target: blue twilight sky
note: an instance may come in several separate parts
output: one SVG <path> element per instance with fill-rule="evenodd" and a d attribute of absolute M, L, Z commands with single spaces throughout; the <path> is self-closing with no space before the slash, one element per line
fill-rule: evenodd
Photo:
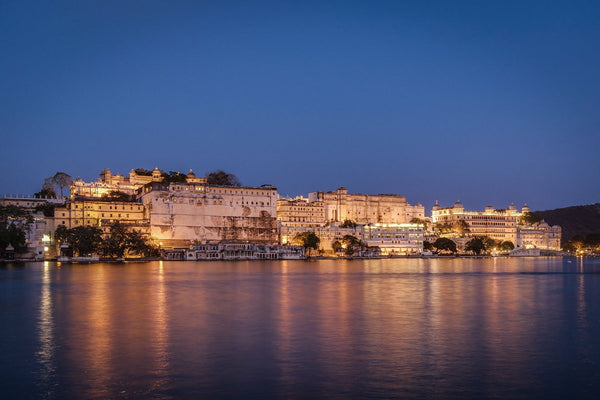
<path fill-rule="evenodd" d="M 436 199 L 446 206 L 460 198 L 467 208 L 528 203 L 534 210 L 600 202 L 600 1 L 239 1 L 23 1 L 0 1 L 0 169 L 0 193 L 34 193 L 45 179 L 59 170 L 90 181 L 105 167 L 121 174 L 138 167 L 185 171 L 192 167 L 198 175 L 217 168 L 233 172 L 247 185 L 274 184 L 284 196 L 346 186 L 351 192 L 404 194 L 410 203 L 422 203 L 429 209 Z"/>

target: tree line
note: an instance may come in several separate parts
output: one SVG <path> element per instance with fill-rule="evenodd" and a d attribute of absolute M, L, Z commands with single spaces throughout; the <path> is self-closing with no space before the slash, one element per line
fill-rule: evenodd
<path fill-rule="evenodd" d="M 122 223 L 116 222 L 110 226 L 109 232 L 105 237 L 101 228 L 94 226 L 81 226 L 69 229 L 62 225 L 57 228 L 55 232 L 55 239 L 60 246 L 64 245 L 68 246 L 68 255 L 81 256 L 89 256 L 93 254 L 98 254 L 110 258 L 123 258 L 126 254 L 147 257 L 155 257 L 160 255 L 160 250 L 149 241 L 140 231 L 134 230 L 128 230 Z"/>
<path fill-rule="evenodd" d="M 474 237 L 465 244 L 465 251 L 477 255 L 484 254 L 488 254 L 495 250 L 503 252 L 513 250 L 515 246 L 511 241 L 502 241 L 487 237 Z M 437 253 L 447 253 L 456 254 L 458 250 L 455 242 L 448 238 L 439 238 L 433 243 L 425 241 L 423 246 L 425 251 L 433 251 Z"/>

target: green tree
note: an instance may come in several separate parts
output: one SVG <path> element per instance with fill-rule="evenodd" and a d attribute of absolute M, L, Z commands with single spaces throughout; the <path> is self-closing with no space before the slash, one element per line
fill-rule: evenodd
<path fill-rule="evenodd" d="M 438 238 L 433 244 L 433 245 L 438 251 L 456 253 L 457 250 L 455 242 L 450 239 L 446 238 Z"/>
<path fill-rule="evenodd" d="M 437 223 L 435 224 L 434 225 L 434 230 L 439 234 L 447 234 L 452 232 L 453 230 L 452 225 L 445 223 Z"/>
<path fill-rule="evenodd" d="M 428 241 L 424 241 L 423 246 L 424 251 L 433 251 L 434 249 L 434 248 L 433 244 Z"/>
<path fill-rule="evenodd" d="M 522 225 L 532 225 L 536 224 L 540 222 L 542 218 L 538 215 L 532 212 L 526 212 L 522 214 L 522 215 L 519 219 L 519 224 Z"/>
<path fill-rule="evenodd" d="M 514 244 L 510 241 L 504 241 L 500 243 L 498 247 L 501 251 L 510 251 L 514 249 L 515 248 Z"/>
<path fill-rule="evenodd" d="M 423 225 L 423 227 L 426 231 L 427 230 L 430 223 L 430 221 L 426 219 L 416 218 L 417 217 L 413 218 L 412 218 L 410 222 L 412 224 L 416 224 Z"/>
<path fill-rule="evenodd" d="M 352 235 L 345 235 L 342 239 L 342 244 L 345 250 L 345 254 L 348 256 L 353 256 L 356 251 L 361 249 L 363 246 L 363 244 L 359 239 Z"/>
<path fill-rule="evenodd" d="M 304 232 L 299 234 L 295 236 L 294 241 L 305 248 L 305 253 L 308 252 L 309 258 L 311 254 L 311 250 L 317 250 L 320 243 L 320 239 L 315 233 L 311 231 L 312 232 Z"/>
<path fill-rule="evenodd" d="M 465 251 L 475 253 L 473 254 L 479 255 L 484 249 L 485 251 L 485 245 L 481 239 L 479 238 L 473 238 L 466 243 L 465 247 Z"/>
<path fill-rule="evenodd" d="M 462 237 L 470 233 L 470 229 L 468 224 L 463 220 L 459 220 L 452 223 L 452 231 Z"/>
<path fill-rule="evenodd" d="M 205 176 L 208 184 L 223 186 L 241 186 L 241 184 L 237 177 L 234 174 L 228 173 L 222 170 L 218 170 L 207 173 Z"/>

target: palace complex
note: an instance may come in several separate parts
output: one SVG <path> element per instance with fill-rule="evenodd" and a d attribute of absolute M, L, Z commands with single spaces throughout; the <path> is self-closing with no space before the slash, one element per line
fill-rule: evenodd
<path fill-rule="evenodd" d="M 530 209 L 525 204 L 519 212 L 512 203 L 507 209 L 496 209 L 491 206 L 487 206 L 484 211 L 466 211 L 461 202 L 457 201 L 452 207 L 442 208 L 436 203 L 432 209 L 432 220 L 434 224 L 445 224 L 452 227 L 457 223 L 465 223 L 469 236 L 480 237 L 486 236 L 501 241 L 509 241 L 518 247 L 538 248 L 548 250 L 560 250 L 561 227 L 557 226 L 550 226 L 543 221 L 533 225 L 525 223 L 522 218 L 526 213 L 530 213 Z"/>
<path fill-rule="evenodd" d="M 320 239 L 319 248 L 323 254 L 334 254 L 341 251 L 340 244 L 352 236 L 367 249 L 377 248 L 377 254 L 385 255 L 422 254 L 425 241 L 434 241 L 441 236 L 451 238 L 463 249 L 465 242 L 474 237 L 487 237 L 501 241 L 508 241 L 518 248 L 529 249 L 560 250 L 561 228 L 541 221 L 537 223 L 525 222 L 524 216 L 531 212 L 526 205 L 519 211 L 512 205 L 505 209 L 486 207 L 484 211 L 467 211 L 459 201 L 451 207 L 443 208 L 436 203 L 431 210 L 431 218 L 426 217 L 422 204 L 409 204 L 404 196 L 393 194 L 352 194 L 344 187 L 328 192 L 320 191 L 308 193 L 308 197 L 280 198 L 275 186 L 225 186 L 209 184 L 207 178 L 195 176 L 191 168 L 187 174 L 174 173 L 168 174 L 160 170 L 131 169 L 128 176 L 112 173 L 107 167 L 96 181 L 88 182 L 78 179 L 72 182 L 68 199 L 46 199 L 10 196 L 0 200 L 0 205 L 16 205 L 29 211 L 33 217 L 19 222 L 27 227 L 27 243 L 36 258 L 49 257 L 48 250 L 57 227 L 96 226 L 107 235 L 116 221 L 126 228 L 140 232 L 163 250 L 196 248 L 193 258 L 218 258 L 212 252 L 197 246 L 230 243 L 249 243 L 260 246 L 297 245 L 300 236 L 309 232 L 315 233 Z M 275 257 L 271 247 L 257 247 L 253 253 L 258 259 Z M 227 257 L 228 248 L 220 248 L 219 258 Z M 44 204 L 53 209 L 53 215 L 45 211 Z"/>

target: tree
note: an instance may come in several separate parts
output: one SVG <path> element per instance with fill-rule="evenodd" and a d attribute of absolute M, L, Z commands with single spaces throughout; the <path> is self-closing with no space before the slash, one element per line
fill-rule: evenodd
<path fill-rule="evenodd" d="M 352 256 L 357 250 L 361 248 L 363 244 L 362 243 L 359 239 L 352 235 L 345 235 L 342 239 L 342 245 L 345 249 L 345 254 L 348 256 Z"/>
<path fill-rule="evenodd" d="M 485 248 L 486 251 L 489 252 L 493 250 L 498 248 L 502 242 L 486 236 L 482 238 Z"/>
<path fill-rule="evenodd" d="M 332 243 L 332 249 L 333 249 L 335 253 L 336 251 L 337 253 L 338 249 L 342 248 L 342 245 L 340 241 L 336 240 Z"/>
<path fill-rule="evenodd" d="M 147 176 L 152 176 L 152 172 L 151 170 L 147 170 L 142 168 L 137 168 L 133 171 L 138 175 Z"/>
<path fill-rule="evenodd" d="M 40 204 L 35 207 L 35 211 L 40 212 L 42 212 L 45 217 L 54 217 L 54 211 L 57 206 L 57 204 L 49 203 L 42 203 L 44 204 Z"/>
<path fill-rule="evenodd" d="M 469 252 L 473 252 L 474 254 L 478 255 L 485 249 L 485 245 L 481 239 L 479 238 L 474 238 L 472 239 L 466 243 L 465 247 L 465 251 Z"/>
<path fill-rule="evenodd" d="M 123 257 L 128 245 L 128 233 L 125 227 L 121 223 L 117 221 L 111 226 L 109 235 L 103 242 L 101 248 L 104 256 L 111 256 L 119 258 Z"/>
<path fill-rule="evenodd" d="M 433 244 L 428 241 L 424 241 L 423 246 L 424 251 L 433 251 L 434 247 Z"/>
<path fill-rule="evenodd" d="M 6 248 L 10 245 L 18 252 L 24 249 L 26 242 L 26 235 L 24 230 L 13 223 L 11 223 L 8 227 L 4 229 L 0 229 L 0 251 L 4 256 Z"/>
<path fill-rule="evenodd" d="M 320 238 L 313 232 L 304 232 L 299 234 L 294 237 L 294 242 L 299 244 L 305 248 L 305 252 L 308 251 L 308 255 L 310 258 L 311 249 L 317 250 L 320 242 Z"/>
<path fill-rule="evenodd" d="M 452 225 L 445 223 L 438 223 L 434 224 L 434 230 L 439 234 L 446 234 L 451 233 L 453 229 L 452 226 Z"/>
<path fill-rule="evenodd" d="M 68 230 L 67 235 L 67 242 L 73 251 L 80 256 L 86 256 L 93 253 L 97 253 L 99 248 L 102 243 L 102 231 L 100 228 L 91 226 L 80 226 Z"/>
<path fill-rule="evenodd" d="M 10 244 L 16 251 L 20 251 L 25 248 L 26 240 L 26 234 L 29 230 L 33 219 L 30 212 L 22 207 L 13 205 L 1 206 L 0 204 L 0 253 L 4 254 L 5 248 Z"/>
<path fill-rule="evenodd" d="M 514 249 L 515 248 L 514 244 L 510 241 L 504 241 L 500 243 L 499 248 L 502 251 L 510 251 Z"/>
<path fill-rule="evenodd" d="M 61 244 L 66 242 L 68 241 L 69 231 L 66 227 L 65 225 L 60 225 L 56 228 L 54 236 L 55 240 Z"/>
<path fill-rule="evenodd" d="M 470 233 L 470 229 L 468 224 L 463 220 L 459 220 L 452 223 L 452 231 L 457 234 L 461 237 L 463 237 L 467 234 Z"/>
<path fill-rule="evenodd" d="M 354 221 L 347 219 L 343 221 L 343 223 L 339 226 L 342 228 L 356 228 L 357 226 L 357 225 Z"/>
<path fill-rule="evenodd" d="M 416 218 L 417 217 L 413 218 L 412 218 L 410 222 L 412 224 L 416 224 L 423 225 L 423 227 L 426 231 L 430 223 L 430 221 L 426 219 Z"/>
<path fill-rule="evenodd" d="M 162 175 L 164 182 L 183 183 L 187 182 L 187 176 L 184 174 L 180 172 L 176 171 L 169 171 L 169 173 L 163 172 L 162 171 Z"/>
<path fill-rule="evenodd" d="M 526 212 L 522 214 L 522 215 L 519 219 L 519 224 L 522 225 L 532 225 L 536 224 L 540 222 L 542 218 L 536 214 L 532 212 Z"/>
<path fill-rule="evenodd" d="M 111 190 L 109 193 L 102 196 L 103 199 L 109 201 L 130 202 L 134 201 L 132 197 L 134 197 L 133 196 L 118 190 Z"/>
<path fill-rule="evenodd" d="M 224 186 L 241 186 L 241 184 L 237 177 L 234 174 L 228 173 L 222 170 L 216 170 L 206 174 L 207 182 L 208 184 Z"/>
<path fill-rule="evenodd" d="M 37 198 L 56 198 L 56 192 L 51 188 L 46 188 L 42 187 L 42 189 L 38 192 L 34 193 L 34 197 Z"/>
<path fill-rule="evenodd" d="M 42 190 L 52 191 L 56 192 L 57 187 L 60 191 L 61 198 L 65 196 L 63 192 L 65 188 L 69 188 L 72 184 L 72 180 L 71 176 L 63 172 L 58 172 L 53 176 L 45 179 L 44 183 L 42 187 Z"/>
<path fill-rule="evenodd" d="M 136 254 L 142 256 L 142 255 L 147 257 L 156 256 L 159 254 L 159 250 L 150 244 L 148 242 L 144 237 L 141 232 L 134 230 L 127 232 L 127 241 L 126 246 L 129 253 Z"/>
<path fill-rule="evenodd" d="M 439 251 L 448 251 L 454 254 L 457 250 L 456 245 L 451 239 L 445 238 L 439 238 L 434 242 L 433 246 Z"/>

